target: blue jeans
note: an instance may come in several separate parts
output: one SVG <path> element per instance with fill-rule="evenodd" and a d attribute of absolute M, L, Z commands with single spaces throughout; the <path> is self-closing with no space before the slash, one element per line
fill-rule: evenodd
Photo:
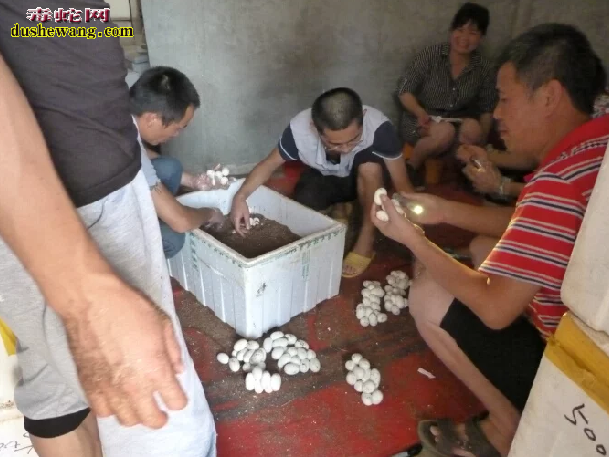
<path fill-rule="evenodd" d="M 183 167 L 180 161 L 176 159 L 168 157 L 159 157 L 151 161 L 154 168 L 159 179 L 167 189 L 175 195 L 180 187 L 183 171 Z M 169 227 L 165 222 L 159 220 L 160 224 L 163 248 L 166 258 L 169 259 L 176 255 L 182 249 L 185 239 L 185 234 L 176 232 Z"/>

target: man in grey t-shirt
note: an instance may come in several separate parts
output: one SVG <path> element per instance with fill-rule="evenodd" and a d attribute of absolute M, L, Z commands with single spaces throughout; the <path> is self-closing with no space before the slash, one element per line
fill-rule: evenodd
<path fill-rule="evenodd" d="M 99 37 L 93 40 L 51 35 L 55 23 L 74 32 L 82 24 L 85 9 L 108 6 L 103 1 L 72 1 L 68 13 L 65 2 L 48 0 L 42 9 L 31 3 L 0 0 L 0 136 L 3 140 L 0 191 L 0 316 L 18 338 L 17 356 L 23 377 L 15 388 L 15 403 L 24 416 L 24 427 L 40 457 L 98 457 L 102 454 L 107 457 L 205 457 L 215 455 L 214 421 L 185 343 L 175 311 L 156 213 L 141 168 L 141 152 L 130 113 L 122 50 L 118 38 Z M 114 24 L 97 21 L 94 26 L 100 31 Z"/>

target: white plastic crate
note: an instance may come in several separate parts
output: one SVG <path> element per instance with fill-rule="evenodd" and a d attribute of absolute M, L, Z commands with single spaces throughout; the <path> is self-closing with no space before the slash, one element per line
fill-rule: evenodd
<path fill-rule="evenodd" d="M 609 455 L 609 336 L 591 329 L 569 312 L 562 320 L 554 338 L 550 339 L 539 368 L 516 434 L 511 446 L 509 457 L 581 457 L 605 456 Z"/>
<path fill-rule="evenodd" d="M 609 234 L 609 207 L 607 203 L 609 196 L 609 147 L 608 147 L 589 201 L 584 219 L 575 243 L 574 249 L 567 267 L 561 293 L 563 301 L 567 307 L 590 327 L 595 330 L 609 333 L 609 283 L 607 279 L 609 275 L 609 245 L 607 241 Z"/>
<path fill-rule="evenodd" d="M 249 198 L 247 202 L 251 213 L 258 213 L 289 227 L 291 231 L 303 238 L 265 255 L 250 259 L 244 257 L 200 229 L 187 234 L 183 250 L 168 262 L 170 273 L 187 290 L 194 294 L 201 303 L 213 310 L 217 317 L 234 328 L 240 336 L 258 338 L 271 328 L 283 325 L 295 316 L 308 311 L 321 302 L 338 294 L 341 278 L 346 226 L 331 219 L 261 185 Z M 193 207 L 217 207 L 225 214 L 229 212 L 233 197 L 242 184 L 243 180 L 233 183 L 229 189 L 209 192 L 194 192 L 179 197 L 180 203 Z"/>

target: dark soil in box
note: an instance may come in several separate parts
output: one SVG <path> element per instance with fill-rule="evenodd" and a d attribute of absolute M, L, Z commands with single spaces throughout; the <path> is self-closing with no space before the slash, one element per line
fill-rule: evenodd
<path fill-rule="evenodd" d="M 243 236 L 235 232 L 234 228 L 230 222 L 225 223 L 222 227 L 214 229 L 208 228 L 204 230 L 222 243 L 226 245 L 245 257 L 249 259 L 268 253 L 300 239 L 301 237 L 295 234 L 286 226 L 276 221 L 267 218 L 259 214 L 250 214 L 250 218 L 257 218 L 260 222 L 254 226 L 250 226 L 250 230 Z"/>

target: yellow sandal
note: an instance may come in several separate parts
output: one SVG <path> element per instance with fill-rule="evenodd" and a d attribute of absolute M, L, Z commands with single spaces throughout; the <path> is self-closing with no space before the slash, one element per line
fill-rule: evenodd
<path fill-rule="evenodd" d="M 342 278 L 353 278 L 359 276 L 364 273 L 369 266 L 372 262 L 375 256 L 374 253 L 371 257 L 367 257 L 351 252 L 344 258 L 343 266 L 347 265 L 351 267 L 356 270 L 355 273 L 348 274 L 342 273 Z"/>

